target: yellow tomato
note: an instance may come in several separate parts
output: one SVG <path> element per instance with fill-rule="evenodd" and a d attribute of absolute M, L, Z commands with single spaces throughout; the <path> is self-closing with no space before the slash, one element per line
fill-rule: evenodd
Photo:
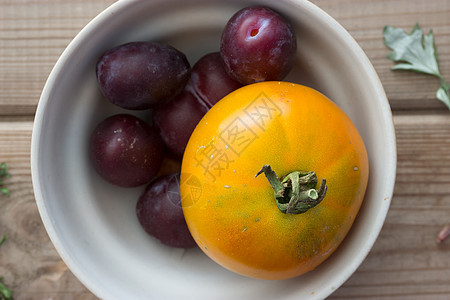
<path fill-rule="evenodd" d="M 358 212 L 364 196 L 368 179 L 368 157 L 363 141 L 351 120 L 337 105 L 317 91 L 301 85 L 285 82 L 261 82 L 242 87 L 219 101 L 202 119 L 191 136 L 182 161 L 181 182 L 181 195 L 184 214 L 190 231 L 200 248 L 212 259 L 227 269 L 246 276 L 265 279 L 283 279 L 298 276 L 313 269 L 327 258 L 340 244 L 349 230 Z"/>

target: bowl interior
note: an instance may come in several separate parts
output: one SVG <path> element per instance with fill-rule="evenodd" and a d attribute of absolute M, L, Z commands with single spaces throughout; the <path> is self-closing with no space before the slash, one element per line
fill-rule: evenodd
<path fill-rule="evenodd" d="M 395 140 L 390 109 L 380 83 L 366 56 L 347 32 L 319 8 L 306 1 L 219 1 L 154 0 L 150 1 L 119 1 L 97 17 L 81 31 L 64 52 L 50 75 L 41 97 L 36 116 L 32 145 L 32 172 L 37 204 L 48 233 L 60 255 L 76 276 L 98 297 L 106 299 L 173 299 L 178 296 L 187 299 L 281 299 L 324 298 L 340 286 L 358 267 L 372 246 L 385 219 L 393 189 L 396 165 Z M 90 166 L 87 154 L 89 136 L 95 125 L 108 116 L 124 111 L 115 107 L 102 97 L 97 86 L 95 74 L 95 64 L 100 55 L 109 48 L 128 41 L 149 40 L 168 43 L 185 53 L 192 64 L 204 54 L 218 50 L 222 29 L 232 14 L 240 8 L 257 3 L 270 6 L 287 17 L 294 26 L 298 39 L 298 51 L 295 67 L 286 80 L 308 85 L 326 94 L 348 114 L 362 135 L 368 150 L 370 165 L 369 185 L 363 205 L 354 225 L 344 242 L 329 259 L 312 272 L 294 279 L 281 281 L 264 281 L 246 278 L 229 272 L 210 260 L 198 249 L 183 250 L 168 248 L 149 237 L 141 228 L 135 216 L 136 200 L 144 188 L 125 189 L 112 186 L 100 179 Z M 128 112 L 146 118 L 151 112 Z"/>

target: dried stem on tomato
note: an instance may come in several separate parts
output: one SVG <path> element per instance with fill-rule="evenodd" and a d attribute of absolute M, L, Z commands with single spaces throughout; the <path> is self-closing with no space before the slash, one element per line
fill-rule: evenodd
<path fill-rule="evenodd" d="M 280 180 L 275 172 L 271 169 L 270 165 L 264 165 L 260 171 L 256 174 L 255 178 L 263 172 L 274 191 L 274 194 L 277 205 L 281 212 L 288 214 L 300 214 L 305 212 L 319 204 L 325 197 L 327 190 L 326 179 L 322 180 L 319 190 L 314 189 L 319 181 L 314 171 L 304 172 L 295 171 L 290 173 Z"/>

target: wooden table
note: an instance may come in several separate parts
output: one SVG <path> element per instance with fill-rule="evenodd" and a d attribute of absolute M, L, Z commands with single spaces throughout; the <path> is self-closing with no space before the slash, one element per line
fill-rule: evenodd
<path fill-rule="evenodd" d="M 332 299 L 450 299 L 450 240 L 440 244 L 436 243 L 436 234 L 450 219 L 450 114 L 448 109 L 434 97 L 439 84 L 438 80 L 429 76 L 391 70 L 393 63 L 385 58 L 389 50 L 383 45 L 382 28 L 388 24 L 409 30 L 418 22 L 426 32 L 432 28 L 435 35 L 441 71 L 450 82 L 450 0 L 314 0 L 313 2 L 339 21 L 358 42 L 371 60 L 382 81 L 393 111 L 398 147 L 398 163 L 397 180 L 391 207 L 381 233 L 371 252 L 353 276 L 329 298 Z M 30 142 L 34 115 L 40 94 L 47 77 L 58 57 L 70 41 L 87 22 L 114 1 L 110 0 L 0 0 L 0 160 L 8 163 L 11 177 L 5 181 L 11 192 L 11 197 L 0 196 L 0 238 L 4 233 L 9 237 L 0 249 L 0 276 L 13 291 L 16 299 L 97 299 L 72 274 L 61 260 L 46 234 L 35 204 L 30 173 Z"/>

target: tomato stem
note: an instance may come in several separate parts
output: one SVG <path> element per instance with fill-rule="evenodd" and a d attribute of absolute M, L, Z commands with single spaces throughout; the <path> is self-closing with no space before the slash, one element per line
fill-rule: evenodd
<path fill-rule="evenodd" d="M 290 173 L 280 180 L 275 172 L 271 169 L 270 165 L 264 165 L 260 171 L 256 174 L 255 178 L 263 172 L 274 191 L 274 194 L 277 205 L 281 212 L 289 214 L 298 214 L 303 213 L 314 207 L 320 203 L 326 195 L 327 189 L 326 180 L 323 179 L 318 191 L 315 188 L 318 182 L 315 172 L 303 172 L 295 171 Z"/>

